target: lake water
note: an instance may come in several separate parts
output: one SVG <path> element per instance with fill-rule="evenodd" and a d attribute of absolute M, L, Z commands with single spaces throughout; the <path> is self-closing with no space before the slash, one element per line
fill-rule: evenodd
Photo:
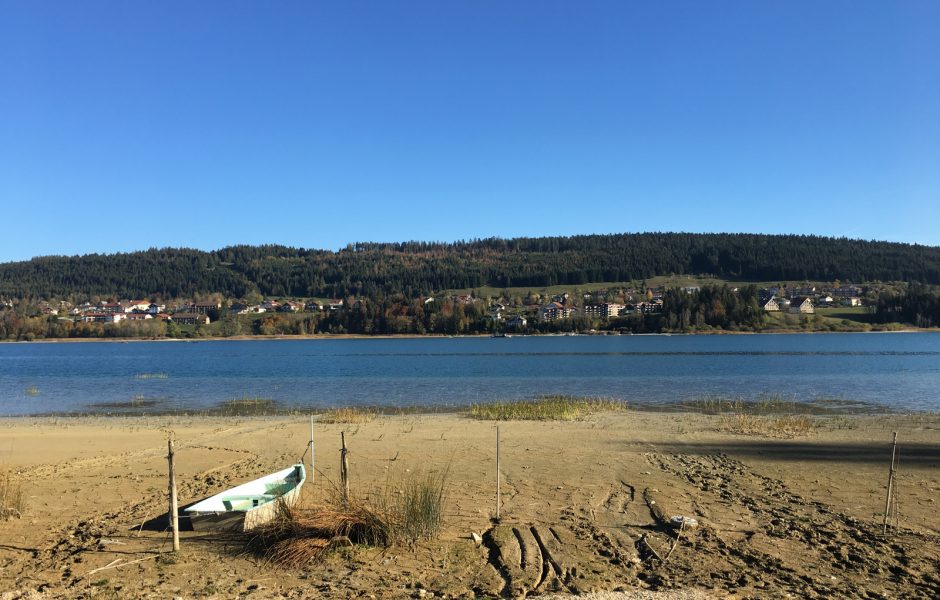
<path fill-rule="evenodd" d="M 484 400 L 525 398 L 550 393 L 614 397 L 641 403 L 668 403 L 711 395 L 753 397 L 769 393 L 804 401 L 822 397 L 860 401 L 899 410 L 940 410 L 940 333 L 820 334 L 680 336 L 573 336 L 480 338 L 260 340 L 187 342 L 0 343 L 0 415 L 124 411 L 133 412 L 210 409 L 225 401 L 245 397 L 271 398 L 284 407 L 377 406 L 457 406 Z"/>

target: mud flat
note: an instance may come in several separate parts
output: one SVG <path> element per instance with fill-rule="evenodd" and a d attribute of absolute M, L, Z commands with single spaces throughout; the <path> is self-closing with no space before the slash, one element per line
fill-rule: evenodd
<path fill-rule="evenodd" d="M 594 594 L 593 598 L 760 598 L 765 597 L 940 598 L 940 417 L 934 415 L 813 417 L 813 426 L 791 438 L 736 433 L 721 416 L 626 411 L 597 414 L 575 422 L 501 422 L 502 520 L 495 525 L 495 424 L 455 415 L 379 416 L 367 423 L 317 425 L 317 477 L 305 490 L 305 502 L 322 501 L 332 493 L 338 475 L 340 431 L 346 431 L 353 493 L 362 495 L 392 485 L 408 473 L 450 467 L 446 527 L 440 539 L 386 549 L 355 546 L 338 550 L 322 561 L 299 569 L 278 568 L 245 551 L 241 540 L 183 530 L 180 555 L 166 554 L 166 437 L 176 434 L 180 503 L 184 506 L 232 485 L 291 464 L 304 454 L 309 424 L 301 417 L 109 417 L 0 419 L 0 468 L 14 473 L 27 495 L 22 517 L 0 522 L 0 598 L 269 597 L 399 598 Z M 891 433 L 900 432 L 899 527 L 890 537 L 881 537 Z M 694 517 L 699 523 L 678 538 L 668 521 L 674 514 Z M 470 538 L 471 531 L 483 537 L 479 545 Z"/>

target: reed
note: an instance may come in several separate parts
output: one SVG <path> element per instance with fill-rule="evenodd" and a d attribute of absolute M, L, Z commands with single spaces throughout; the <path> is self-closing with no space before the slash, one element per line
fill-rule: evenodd
<path fill-rule="evenodd" d="M 24 389 L 24 394 L 29 397 L 35 397 L 40 395 L 40 391 L 38 387 L 34 386 L 29 386 Z"/>
<path fill-rule="evenodd" d="M 243 397 L 226 401 L 208 412 L 213 415 L 228 416 L 261 416 L 275 414 L 278 412 L 278 406 L 276 401 L 270 398 L 254 397 Z"/>
<path fill-rule="evenodd" d="M 806 401 L 789 398 L 776 394 L 759 394 L 756 398 L 750 399 L 712 395 L 683 401 L 678 406 L 682 409 L 707 414 L 718 415 L 727 413 L 753 415 L 785 415 L 801 414 L 824 415 L 843 414 L 848 412 L 859 413 L 871 413 L 884 412 L 883 408 L 857 401 L 824 397 L 817 397 Z"/>
<path fill-rule="evenodd" d="M 103 402 L 90 404 L 89 407 L 100 409 L 143 409 L 152 407 L 161 404 L 166 399 L 155 398 L 151 398 L 141 394 L 136 394 L 128 401 Z"/>
<path fill-rule="evenodd" d="M 358 424 L 367 423 L 373 421 L 376 416 L 376 412 L 370 409 L 351 407 L 331 409 L 323 413 L 318 417 L 318 421 L 322 423 L 339 423 Z"/>
<path fill-rule="evenodd" d="M 684 408 L 705 414 L 720 414 L 724 412 L 739 411 L 743 410 L 746 402 L 741 398 L 730 398 L 713 395 L 709 395 L 704 397 L 682 402 Z"/>
<path fill-rule="evenodd" d="M 532 400 L 508 401 L 496 401 L 471 405 L 467 414 L 472 418 L 483 420 L 575 420 L 592 413 L 624 410 L 627 405 L 624 401 L 606 398 L 597 398 L 560 395 L 540 396 Z"/>
<path fill-rule="evenodd" d="M 21 518 L 25 509 L 25 496 L 21 482 L 8 470 L 4 469 L 0 471 L 0 520 L 7 520 L 14 517 Z"/>
<path fill-rule="evenodd" d="M 429 471 L 423 474 L 419 473 L 401 479 L 397 490 L 393 490 L 386 486 L 386 506 L 391 507 L 385 511 L 393 517 L 395 539 L 413 543 L 423 539 L 426 540 L 435 539 L 442 529 L 444 521 L 444 510 L 447 498 L 447 486 L 450 466 L 440 472 Z"/>
<path fill-rule="evenodd" d="M 791 438 L 809 434 L 818 425 L 815 419 L 805 415 L 793 415 L 772 417 L 738 413 L 720 417 L 718 426 L 719 430 L 737 434 Z"/>

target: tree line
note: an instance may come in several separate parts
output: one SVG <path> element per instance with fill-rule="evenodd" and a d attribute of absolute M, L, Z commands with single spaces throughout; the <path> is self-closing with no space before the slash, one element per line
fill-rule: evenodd
<path fill-rule="evenodd" d="M 737 281 L 901 281 L 940 285 L 940 247 L 799 235 L 643 233 L 583 236 L 471 240 L 452 243 L 414 242 L 392 243 L 356 243 L 336 252 L 273 245 L 235 246 L 209 252 L 184 248 L 163 248 L 129 253 L 39 257 L 26 261 L 0 264 L 0 297 L 85 300 L 96 296 L 123 298 L 176 298 L 218 293 L 231 299 L 253 295 L 282 297 L 332 297 L 361 296 L 374 299 L 399 294 L 409 298 L 428 296 L 441 290 L 483 287 L 540 287 L 647 279 L 658 275 L 679 274 L 706 275 Z"/>
<path fill-rule="evenodd" d="M 940 293 L 921 284 L 911 283 L 907 290 L 896 293 L 887 293 L 880 296 L 877 303 L 874 318 L 875 322 L 884 323 L 899 322 L 911 324 L 918 327 L 928 328 L 940 326 Z"/>

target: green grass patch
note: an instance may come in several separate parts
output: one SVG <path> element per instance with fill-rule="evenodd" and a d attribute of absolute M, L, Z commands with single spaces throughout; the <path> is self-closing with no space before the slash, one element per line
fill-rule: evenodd
<path fill-rule="evenodd" d="M 135 379 L 140 380 L 148 380 L 155 379 L 159 380 L 164 379 L 168 379 L 169 375 L 166 373 L 139 373 L 134 376 Z"/>
<path fill-rule="evenodd" d="M 624 401 L 605 398 L 590 398 L 560 395 L 541 396 L 532 400 L 508 401 L 496 401 L 471 405 L 467 414 L 472 418 L 482 420 L 575 420 L 592 413 L 623 410 L 627 407 Z"/>
<path fill-rule="evenodd" d="M 874 312 L 868 307 L 834 307 L 832 308 L 818 308 L 816 312 L 821 316 L 838 321 L 845 321 L 863 324 L 873 324 Z"/>
<path fill-rule="evenodd" d="M 760 394 L 755 399 L 709 395 L 666 406 L 692 412 L 708 414 L 782 415 L 806 414 L 817 415 L 865 414 L 888 412 L 886 408 L 858 401 L 822 396 L 818 396 L 810 400 L 801 400 L 785 397 L 778 394 Z"/>

